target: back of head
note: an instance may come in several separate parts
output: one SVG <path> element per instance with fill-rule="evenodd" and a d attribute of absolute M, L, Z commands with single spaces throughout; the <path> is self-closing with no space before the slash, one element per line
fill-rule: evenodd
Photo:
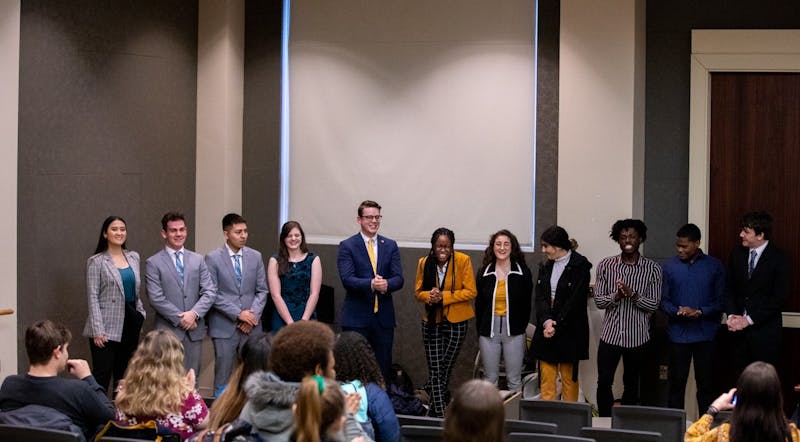
<path fill-rule="evenodd" d="M 270 359 L 270 370 L 284 381 L 299 382 L 306 376 L 315 374 L 317 368 L 320 368 L 323 372 L 327 371 L 335 340 L 335 336 L 329 325 L 316 321 L 299 321 L 288 325 L 280 330 L 274 337 Z"/>
<path fill-rule="evenodd" d="M 339 385 L 318 375 L 304 377 L 297 396 L 295 413 L 296 427 L 295 441 L 300 442 L 319 442 L 322 435 L 334 429 L 346 412 L 345 407 L 346 403 L 344 395 Z"/>
<path fill-rule="evenodd" d="M 48 320 L 40 320 L 31 325 L 26 329 L 25 338 L 25 345 L 30 365 L 44 365 L 50 362 L 54 350 L 60 346 L 68 344 L 71 339 L 71 333 L 64 325 Z"/>
<path fill-rule="evenodd" d="M 257 333 L 249 336 L 245 343 L 240 349 L 237 364 L 233 371 L 223 392 L 214 402 L 211 409 L 211 419 L 209 425 L 210 429 L 214 430 L 229 422 L 231 422 L 238 417 L 247 399 L 244 387 L 245 382 L 249 375 L 257 371 L 267 371 L 272 344 L 272 334 Z"/>
<path fill-rule="evenodd" d="M 365 337 L 357 332 L 345 331 L 338 336 L 334 349 L 334 355 L 336 363 L 336 378 L 340 381 L 346 382 L 358 380 L 365 384 L 372 382 L 384 387 L 384 380 L 372 349 Z"/>
<path fill-rule="evenodd" d="M 131 359 L 125 374 L 125 386 L 118 394 L 116 400 L 117 408 L 130 416 L 159 416 L 180 411 L 180 406 L 193 387 L 188 385 L 185 380 L 184 357 L 183 345 L 171 331 L 163 329 L 155 329 L 145 335 Z"/>
<path fill-rule="evenodd" d="M 773 366 L 769 363 L 758 361 L 747 366 L 740 376 L 737 383 L 737 402 L 731 418 L 730 440 L 738 442 L 747 441 L 779 441 L 790 440 L 789 427 L 783 412 L 783 403 L 780 380 Z"/>
<path fill-rule="evenodd" d="M 444 442 L 502 442 L 505 437 L 504 426 L 505 420 L 503 404 L 497 389 L 493 384 L 483 380 L 470 380 L 457 389 L 447 410 L 444 426 Z"/>

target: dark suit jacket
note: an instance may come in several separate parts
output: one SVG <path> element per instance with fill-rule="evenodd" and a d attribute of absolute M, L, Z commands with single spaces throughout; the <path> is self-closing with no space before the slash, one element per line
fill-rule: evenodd
<path fill-rule="evenodd" d="M 361 234 L 357 233 L 339 244 L 337 263 L 340 279 L 346 291 L 345 299 L 343 304 L 341 325 L 348 327 L 367 327 L 373 314 L 375 294 L 371 289 L 371 280 L 375 277 L 366 247 Z M 378 320 L 382 327 L 391 328 L 395 327 L 395 313 L 391 293 L 402 288 L 404 282 L 399 251 L 396 242 L 380 235 L 376 236 L 378 250 L 377 273 L 389 282 L 386 294 L 378 294 L 379 303 Z"/>
<path fill-rule="evenodd" d="M 753 321 L 753 325 L 745 329 L 755 333 L 766 330 L 774 332 L 782 327 L 782 311 L 789 289 L 789 279 L 788 260 L 783 251 L 769 242 L 759 259 L 750 279 L 747 278 L 747 274 L 749 255 L 749 249 L 745 247 L 737 247 L 730 256 L 727 275 L 726 300 L 726 313 L 741 315 L 745 310 Z"/>
<path fill-rule="evenodd" d="M 265 268 L 261 253 L 248 247 L 242 248 L 242 278 L 241 287 L 237 287 L 235 273 L 230 255 L 225 245 L 205 255 L 205 261 L 212 279 L 217 287 L 217 295 L 213 308 L 209 311 L 206 319 L 209 327 L 209 335 L 213 338 L 229 338 L 235 334 L 238 317 L 242 310 L 252 309 L 259 321 L 266 301 L 267 289 Z"/>

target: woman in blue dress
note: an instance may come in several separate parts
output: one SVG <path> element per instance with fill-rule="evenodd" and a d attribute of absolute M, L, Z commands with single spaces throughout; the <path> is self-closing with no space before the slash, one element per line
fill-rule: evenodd
<path fill-rule="evenodd" d="M 315 310 L 319 295 L 322 278 L 322 270 L 319 257 L 308 251 L 304 233 L 300 224 L 295 221 L 288 221 L 282 226 L 279 243 L 279 251 L 269 259 L 267 272 L 269 289 L 275 308 L 272 319 L 272 331 L 276 332 L 284 326 L 298 320 L 306 320 L 315 318 Z"/>

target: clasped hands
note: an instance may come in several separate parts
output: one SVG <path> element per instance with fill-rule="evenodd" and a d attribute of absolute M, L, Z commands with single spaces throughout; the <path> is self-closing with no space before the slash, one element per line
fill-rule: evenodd
<path fill-rule="evenodd" d="M 442 302 L 442 295 L 439 289 L 440 288 L 433 288 L 430 292 L 427 303 L 429 305 L 433 305 Z"/>
<path fill-rule="evenodd" d="M 625 283 L 620 279 L 616 280 L 617 290 L 615 297 L 615 301 L 625 298 L 632 298 L 634 301 L 637 297 L 636 293 Z"/>
<path fill-rule="evenodd" d="M 254 327 L 258 325 L 258 320 L 252 310 L 242 310 L 238 316 L 237 329 L 241 332 L 245 334 L 249 334 Z"/>
<path fill-rule="evenodd" d="M 553 337 L 556 331 L 554 326 L 558 323 L 555 320 L 549 319 L 544 322 L 543 327 L 544 325 L 543 335 L 545 338 L 549 338 Z"/>
<path fill-rule="evenodd" d="M 197 321 L 198 315 L 194 311 L 190 310 L 178 314 L 180 321 L 179 326 L 184 330 L 194 330 L 197 326 Z"/>
<path fill-rule="evenodd" d="M 695 319 L 700 317 L 703 312 L 699 309 L 694 309 L 690 307 L 684 306 L 680 306 L 677 312 L 677 316 L 682 316 L 691 319 Z"/>
<path fill-rule="evenodd" d="M 750 325 L 746 317 L 742 315 L 728 315 L 726 323 L 729 331 L 733 332 L 742 330 Z"/>
<path fill-rule="evenodd" d="M 388 290 L 388 281 L 380 275 L 376 275 L 374 279 L 371 280 L 371 289 L 376 292 L 382 293 L 386 293 Z"/>

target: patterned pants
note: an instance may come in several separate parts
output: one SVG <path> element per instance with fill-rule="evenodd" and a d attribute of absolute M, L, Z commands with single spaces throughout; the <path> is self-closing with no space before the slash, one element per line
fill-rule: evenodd
<path fill-rule="evenodd" d="M 443 417 L 450 396 L 448 388 L 450 375 L 467 332 L 468 320 L 456 323 L 451 323 L 444 319 L 440 323 L 430 329 L 425 321 L 422 322 L 422 333 L 429 374 L 429 378 L 426 385 L 431 397 L 429 416 Z"/>

